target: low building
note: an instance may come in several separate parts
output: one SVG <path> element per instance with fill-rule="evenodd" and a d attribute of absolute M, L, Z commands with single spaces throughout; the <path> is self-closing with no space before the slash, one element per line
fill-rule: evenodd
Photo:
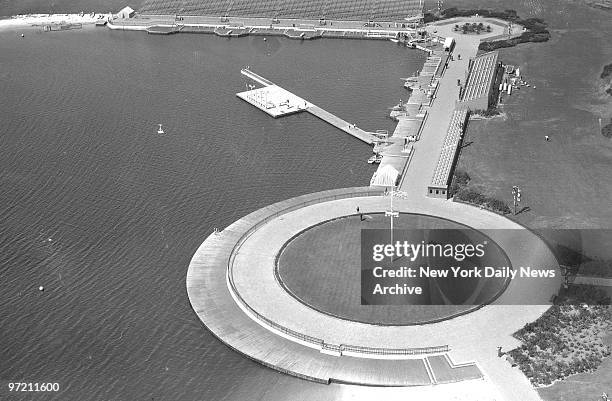
<path fill-rule="evenodd" d="M 447 199 L 451 196 L 450 189 L 454 171 L 463 137 L 466 127 L 469 115 L 468 110 L 464 109 L 456 109 L 452 114 L 451 119 L 437 163 L 430 184 L 428 185 L 427 196 L 431 197 Z"/>
<path fill-rule="evenodd" d="M 470 60 L 468 73 L 464 83 L 460 88 L 460 98 L 456 104 L 456 109 L 465 109 L 471 111 L 482 110 L 486 110 L 497 103 L 498 93 L 498 87 L 503 77 L 503 67 L 499 59 L 499 53 L 495 51 L 480 55 Z"/>
<path fill-rule="evenodd" d="M 135 13 L 135 12 L 131 7 L 127 6 L 126 6 L 116 14 L 117 18 L 120 19 L 128 19 L 134 17 Z"/>

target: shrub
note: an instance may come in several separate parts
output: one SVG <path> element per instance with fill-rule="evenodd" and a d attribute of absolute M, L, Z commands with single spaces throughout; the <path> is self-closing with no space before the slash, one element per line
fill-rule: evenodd
<path fill-rule="evenodd" d="M 607 64 L 609 65 L 604 66 L 603 70 L 600 77 L 602 78 L 600 79 L 605 79 L 611 76 L 612 76 L 612 64 Z"/>
<path fill-rule="evenodd" d="M 604 137 L 608 138 L 612 138 L 612 118 L 610 122 L 610 123 L 602 127 L 601 132 Z M 609 89 L 608 90 L 609 94 L 612 95 L 612 88 L 611 88 Z"/>
<path fill-rule="evenodd" d="M 479 206 L 485 207 L 494 211 L 504 214 L 509 214 L 511 211 L 510 207 L 504 201 L 491 197 L 485 195 L 473 189 L 469 188 L 463 187 L 456 192 L 455 197 L 460 200 L 466 202 Z"/>
<path fill-rule="evenodd" d="M 497 18 L 512 21 L 518 20 L 518 16 L 515 10 L 509 10 L 499 11 L 483 9 L 472 9 L 460 10 L 456 7 L 452 7 L 442 11 L 443 18 L 449 18 L 471 16 L 477 14 L 486 17 Z"/>

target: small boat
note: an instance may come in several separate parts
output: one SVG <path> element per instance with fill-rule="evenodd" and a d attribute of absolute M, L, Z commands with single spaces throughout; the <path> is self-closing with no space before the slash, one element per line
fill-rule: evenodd
<path fill-rule="evenodd" d="M 368 159 L 368 163 L 371 164 L 379 164 L 382 160 L 383 157 L 380 154 L 376 154 Z"/>
<path fill-rule="evenodd" d="M 164 134 L 164 130 L 162 128 L 162 124 L 159 124 L 159 127 L 157 133 L 160 134 Z"/>
<path fill-rule="evenodd" d="M 399 43 L 399 40 L 394 38 L 390 38 L 390 41 L 394 43 Z"/>

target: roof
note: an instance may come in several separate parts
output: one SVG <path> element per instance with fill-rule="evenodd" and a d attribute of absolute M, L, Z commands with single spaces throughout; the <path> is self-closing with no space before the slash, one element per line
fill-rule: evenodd
<path fill-rule="evenodd" d="M 379 186 L 392 187 L 396 185 L 397 180 L 399 173 L 397 169 L 390 165 L 386 164 L 378 169 L 376 174 L 372 181 L 371 186 Z"/>
<path fill-rule="evenodd" d="M 458 147 L 464 130 L 464 126 L 467 119 L 467 112 L 464 108 L 463 110 L 455 110 L 452 115 L 450 124 L 446 134 L 439 158 L 431 182 L 430 187 L 442 188 L 448 185 L 451 178 L 451 173 L 455 160 Z"/>
<path fill-rule="evenodd" d="M 135 10 L 128 6 L 126 6 L 118 12 L 118 14 L 123 13 L 131 14 L 131 13 L 135 11 Z"/>
<path fill-rule="evenodd" d="M 488 96 L 488 91 L 495 76 L 495 72 L 497 67 L 498 51 L 486 53 L 475 58 L 471 64 L 469 75 L 464 89 L 461 101 L 467 101 Z"/>

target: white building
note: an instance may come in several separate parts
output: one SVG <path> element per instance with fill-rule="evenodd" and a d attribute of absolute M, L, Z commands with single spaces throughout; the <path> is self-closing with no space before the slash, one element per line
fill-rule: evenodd
<path fill-rule="evenodd" d="M 131 7 L 127 6 L 121 10 L 116 14 L 117 18 L 122 19 L 127 19 L 132 18 L 135 14 L 135 12 Z"/>

